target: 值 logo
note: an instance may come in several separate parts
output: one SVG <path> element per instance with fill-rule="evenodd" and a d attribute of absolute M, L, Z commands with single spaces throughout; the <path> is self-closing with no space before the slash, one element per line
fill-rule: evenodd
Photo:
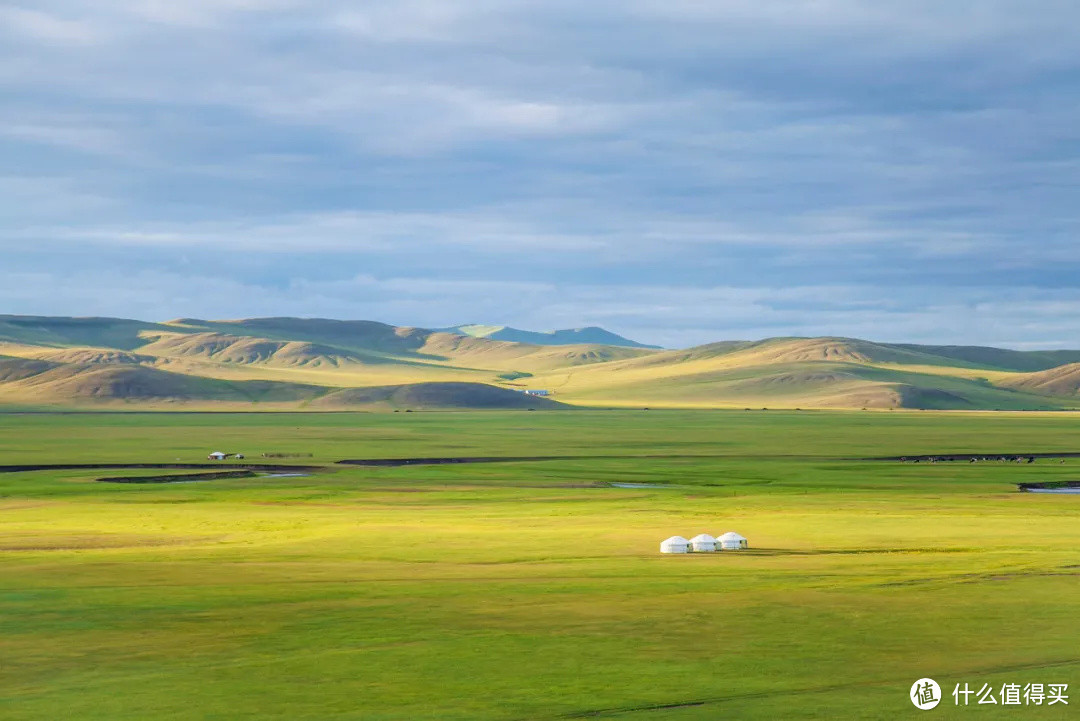
<path fill-rule="evenodd" d="M 939 684 L 931 678 L 923 678 L 913 683 L 909 696 L 915 706 L 921 710 L 929 710 L 934 708 L 941 702 L 941 690 Z"/>

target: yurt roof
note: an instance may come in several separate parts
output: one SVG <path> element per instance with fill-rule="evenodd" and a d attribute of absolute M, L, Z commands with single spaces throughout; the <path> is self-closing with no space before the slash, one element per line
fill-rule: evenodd
<path fill-rule="evenodd" d="M 743 541 L 747 539 L 739 534 L 734 532 L 726 532 L 717 538 L 717 540 L 724 541 Z"/>
<path fill-rule="evenodd" d="M 691 539 L 691 542 L 714 542 L 718 540 L 709 534 L 703 533 L 698 535 Z"/>
<path fill-rule="evenodd" d="M 686 544 L 690 542 L 687 539 L 681 536 L 676 535 L 669 538 L 664 541 L 664 543 L 679 543 Z"/>

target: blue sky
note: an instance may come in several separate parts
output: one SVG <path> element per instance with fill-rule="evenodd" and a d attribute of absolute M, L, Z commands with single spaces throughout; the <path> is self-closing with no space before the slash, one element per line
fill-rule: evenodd
<path fill-rule="evenodd" d="M 1018 347 L 1080 347 L 1080 39 L 1080 5 L 1066 0 L 711 0 L 440 0 L 346 3 L 317 0 L 18 0 L 0 7 L 0 313 L 125 316 L 150 319 L 284 315 L 360 318 L 421 327 L 477 322 L 541 329 L 597 324 L 646 342 L 682 346 L 724 339 L 830 334 L 896 341 L 991 344 Z"/>

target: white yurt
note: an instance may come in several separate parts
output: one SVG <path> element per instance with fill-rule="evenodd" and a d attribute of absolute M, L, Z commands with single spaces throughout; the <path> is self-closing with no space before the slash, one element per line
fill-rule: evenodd
<path fill-rule="evenodd" d="M 678 536 L 673 536 L 661 542 L 660 547 L 661 553 L 687 553 L 689 542 L 684 537 Z"/>
<path fill-rule="evenodd" d="M 694 552 L 711 552 L 717 550 L 716 545 L 717 539 L 710 535 L 702 533 L 689 540 L 691 547 Z"/>
<path fill-rule="evenodd" d="M 733 550 L 744 549 L 748 547 L 748 542 L 746 538 L 735 532 L 726 532 L 716 539 L 718 547 L 722 550 Z"/>

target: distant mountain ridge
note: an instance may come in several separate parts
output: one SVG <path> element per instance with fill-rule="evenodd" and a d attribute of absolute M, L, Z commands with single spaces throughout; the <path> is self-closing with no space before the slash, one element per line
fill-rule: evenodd
<path fill-rule="evenodd" d="M 1022 351 L 987 347 L 883 343 L 843 337 L 781 337 L 752 341 L 723 341 L 677 350 L 652 349 L 596 327 L 539 334 L 491 325 L 434 330 L 375 322 L 281 317 L 228 320 L 178 319 L 161 323 L 112 318 L 0 316 L 0 408 L 94 408 L 98 407 L 299 410 L 375 410 L 558 409 L 570 406 L 619 407 L 922 409 L 963 410 L 1080 410 L 1080 350 Z"/>
<path fill-rule="evenodd" d="M 537 345 L 566 345 L 595 344 L 650 349 L 661 349 L 661 346 L 648 345 L 624 337 L 596 326 L 540 332 L 523 330 L 505 326 L 468 324 L 438 329 L 438 331 L 479 338 Z"/>

